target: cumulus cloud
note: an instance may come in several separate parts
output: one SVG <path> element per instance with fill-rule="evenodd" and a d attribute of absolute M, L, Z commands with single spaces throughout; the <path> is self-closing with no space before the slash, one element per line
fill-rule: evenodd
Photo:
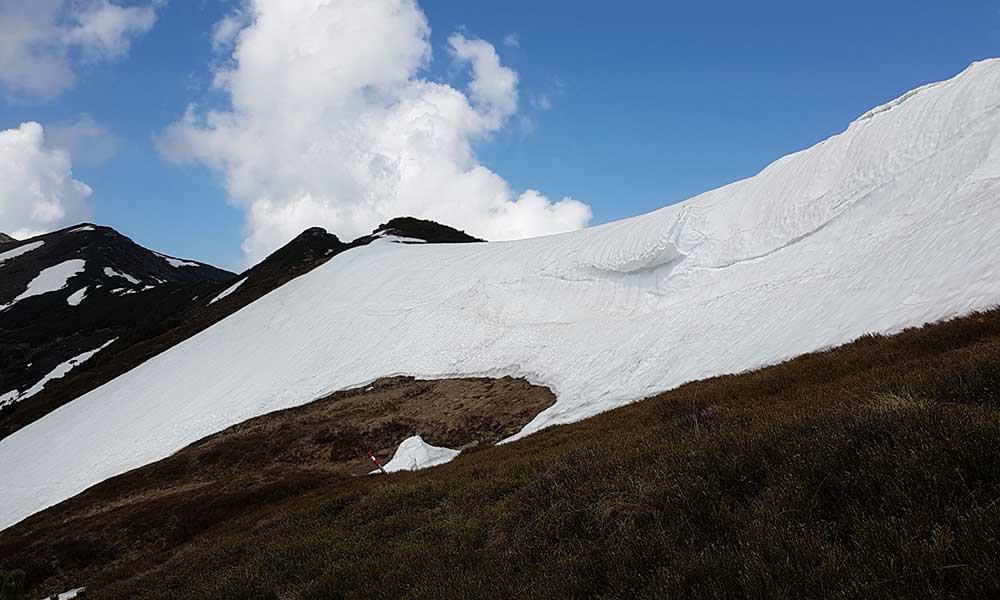
<path fill-rule="evenodd" d="M 224 51 L 233 45 L 238 34 L 248 23 L 248 14 L 241 8 L 237 8 L 218 21 L 213 28 L 212 43 L 213 51 L 218 52 Z"/>
<path fill-rule="evenodd" d="M 0 0 L 0 83 L 10 94 L 50 98 L 73 86 L 75 79 L 74 68 L 80 63 L 92 63 L 119 59 L 128 53 L 132 39 L 150 30 L 156 21 L 156 10 L 163 0 L 156 0 L 145 5 L 123 6 L 109 0 Z"/>
<path fill-rule="evenodd" d="M 28 122 L 15 129 L 0 131 L 0 229 L 18 239 L 23 239 L 78 222 L 88 220 L 90 212 L 86 202 L 92 191 L 85 183 L 75 180 L 72 175 L 70 154 L 64 150 L 52 148 L 46 141 L 43 128 L 39 123 Z"/>
<path fill-rule="evenodd" d="M 244 7 L 246 20 L 237 33 L 229 23 L 218 24 L 215 31 L 221 45 L 234 41 L 231 57 L 215 68 L 214 85 L 229 98 L 225 108 L 213 110 L 191 105 L 182 118 L 164 130 L 156 140 L 162 155 L 170 161 L 203 163 L 218 173 L 232 202 L 245 210 L 248 234 L 243 246 L 249 262 L 259 259 L 307 227 L 321 225 L 346 238 L 369 232 L 376 224 L 394 216 L 409 215 L 442 221 L 488 239 L 509 239 L 572 230 L 586 225 L 592 215 L 588 206 L 569 197 L 555 202 L 532 190 L 519 195 L 501 177 L 478 162 L 473 145 L 499 132 L 518 109 L 518 78 L 488 42 L 458 34 L 449 36 L 446 57 L 470 75 L 464 89 L 430 80 L 425 74 L 431 60 L 430 29 L 425 16 L 414 0 L 301 0 L 249 0 Z"/>
<path fill-rule="evenodd" d="M 87 166 L 98 166 L 105 163 L 114 157 L 117 152 L 119 143 L 118 138 L 102 124 L 97 122 L 89 115 L 83 115 L 77 119 L 66 122 L 58 123 L 49 128 L 47 138 L 51 147 L 64 150 L 74 157 L 77 164 Z"/>

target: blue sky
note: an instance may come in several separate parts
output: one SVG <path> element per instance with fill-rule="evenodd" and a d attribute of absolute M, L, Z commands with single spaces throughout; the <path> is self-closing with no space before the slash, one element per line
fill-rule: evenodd
<path fill-rule="evenodd" d="M 469 39 L 481 38 L 495 47 L 502 64 L 518 74 L 518 108 L 500 128 L 474 141 L 478 162 L 507 181 L 516 193 L 535 188 L 553 200 L 569 196 L 590 206 L 593 225 L 646 212 L 755 173 L 775 159 L 838 133 L 864 111 L 919 85 L 955 75 L 974 60 L 1000 55 L 1000 4 L 978 1 L 790 2 L 654 2 L 625 0 L 613 3 L 554 1 L 423 0 L 420 5 L 431 28 L 432 63 L 420 76 L 462 89 L 471 77 L 448 55 L 449 36 L 457 31 Z M 111 225 L 145 245 L 173 254 L 238 269 L 247 260 L 241 247 L 246 235 L 245 207 L 228 203 L 223 173 L 200 162 L 174 164 L 159 153 L 153 139 L 181 117 L 190 102 L 225 108 L 227 97 L 210 89 L 213 71 L 227 55 L 212 51 L 213 26 L 233 9 L 233 3 L 216 0 L 170 0 L 158 8 L 156 23 L 148 32 L 135 36 L 126 55 L 114 60 L 74 62 L 75 85 L 50 99 L 5 94 L 0 100 L 0 131 L 34 120 L 48 129 L 88 114 L 117 139 L 117 152 L 110 160 L 90 165 L 84 149 L 74 149 L 72 176 L 94 189 L 88 200 L 95 222 Z"/>

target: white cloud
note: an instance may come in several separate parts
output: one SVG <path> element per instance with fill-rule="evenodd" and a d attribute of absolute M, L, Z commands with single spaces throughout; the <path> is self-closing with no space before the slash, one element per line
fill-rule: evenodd
<path fill-rule="evenodd" d="M 585 226 L 591 215 L 589 207 L 568 197 L 555 203 L 532 190 L 518 196 L 500 176 L 478 163 L 472 144 L 499 132 L 518 110 L 518 74 L 503 65 L 493 45 L 455 33 L 448 40 L 450 58 L 472 75 L 466 89 L 431 81 L 423 75 L 430 62 L 429 24 L 414 0 L 300 0 L 252 0 L 246 4 L 248 22 L 235 38 L 232 57 L 215 71 L 215 86 L 229 96 L 225 110 L 206 110 L 193 106 L 157 138 L 161 154 L 171 161 L 204 163 L 219 174 L 232 202 L 246 211 L 248 236 L 243 245 L 249 261 L 257 260 L 309 226 L 320 225 L 346 238 L 369 232 L 378 223 L 395 216 L 408 215 L 439 220 L 488 239 L 508 239 L 565 231 Z"/>
<path fill-rule="evenodd" d="M 157 7 L 163 2 L 159 0 L 140 6 L 122 6 L 109 0 L 0 0 L 0 84 L 11 94 L 51 99 L 75 83 L 74 69 L 79 62 L 97 62 L 115 60 L 127 54 L 133 38 L 150 30 L 155 22 Z"/>
<path fill-rule="evenodd" d="M 503 42 L 505 46 L 510 47 L 515 47 L 515 48 L 520 46 L 519 37 L 516 33 L 508 33 L 504 38 Z"/>
<path fill-rule="evenodd" d="M 43 126 L 30 121 L 15 129 L 0 131 L 0 230 L 22 239 L 88 219 L 90 212 L 86 200 L 91 194 L 91 189 L 84 183 L 73 179 L 69 152 L 53 148 L 46 143 Z"/>
<path fill-rule="evenodd" d="M 536 95 L 531 97 L 531 102 L 532 106 L 539 110 L 546 111 L 551 109 L 553 105 L 551 100 L 549 96 L 544 94 Z"/>
<path fill-rule="evenodd" d="M 73 157 L 77 164 L 88 166 L 97 166 L 105 163 L 115 156 L 119 146 L 118 138 L 103 125 L 97 122 L 90 115 L 83 115 L 77 120 L 55 124 L 48 129 L 47 138 L 51 147 L 67 151 Z"/>
<path fill-rule="evenodd" d="M 241 8 L 237 8 L 225 16 L 219 21 L 215 25 L 213 29 L 212 43 L 213 51 L 220 52 L 229 48 L 235 43 L 236 36 L 248 23 L 249 15 Z"/>
<path fill-rule="evenodd" d="M 474 106 L 480 114 L 490 121 L 485 126 L 491 131 L 499 129 L 510 115 L 517 111 L 518 97 L 518 77 L 514 71 L 500 64 L 500 59 L 494 47 L 483 40 L 466 38 L 459 33 L 451 35 L 448 39 L 452 55 L 457 61 L 471 65 L 472 71 L 472 79 L 468 86 L 470 97 Z"/>

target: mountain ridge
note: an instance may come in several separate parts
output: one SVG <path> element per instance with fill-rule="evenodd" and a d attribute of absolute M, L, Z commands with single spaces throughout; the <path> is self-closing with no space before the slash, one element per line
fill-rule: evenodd
<path fill-rule="evenodd" d="M 82 223 L 12 245 L 13 252 L 41 242 L 40 246 L 10 260 L 22 277 L 0 279 L 0 302 L 4 299 L 3 289 L 20 290 L 24 280 L 41 269 L 37 261 L 28 260 L 36 252 L 52 248 L 52 240 L 61 240 L 58 258 L 47 257 L 47 264 L 82 255 L 74 243 L 82 241 L 84 234 L 110 236 L 119 246 L 126 243 L 129 253 L 143 252 L 148 264 L 150 254 L 180 273 L 206 267 L 214 278 L 190 287 L 191 281 L 175 281 L 176 286 L 163 292 L 145 289 L 151 273 L 108 254 L 108 247 L 99 248 L 103 253 L 85 255 L 94 278 L 77 282 L 63 292 L 47 294 L 35 311 L 12 316 L 0 312 L 0 341 L 5 349 L 0 356 L 0 440 L 78 397 L 192 336 L 297 277 L 308 272 L 342 252 L 365 245 L 388 236 L 422 240 L 430 244 L 480 241 L 451 227 L 410 217 L 399 217 L 379 226 L 370 234 L 346 244 L 320 227 L 309 228 L 257 264 L 237 275 L 192 261 L 173 258 L 141 247 L 111 228 Z M 104 295 L 88 303 L 86 288 L 95 295 L 95 283 L 107 285 L 104 267 L 121 269 L 109 279 L 121 294 Z M 70 319 L 47 319 L 40 328 L 37 315 L 57 309 L 74 317 Z M 81 316 L 81 312 L 110 301 L 104 320 L 93 316 Z M 82 320 L 88 331 L 67 332 L 66 325 Z M 75 306 L 65 306 L 64 296 L 70 301 L 81 288 L 84 292 Z M 132 284 L 124 276 L 135 278 L 131 273 L 140 273 L 145 281 Z M 71 334 L 79 339 L 66 341 Z"/>

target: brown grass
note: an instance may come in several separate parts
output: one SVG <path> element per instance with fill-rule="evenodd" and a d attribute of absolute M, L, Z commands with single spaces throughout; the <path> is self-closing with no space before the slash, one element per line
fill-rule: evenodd
<path fill-rule="evenodd" d="M 195 443 L 171 457 L 104 482 L 0 534 L 0 570 L 8 565 L 26 573 L 29 586 L 45 592 L 76 587 L 72 581 L 88 580 L 112 569 L 127 572 L 162 560 L 162 555 L 217 525 L 324 485 L 340 484 L 372 469 L 367 450 L 387 461 L 404 438 L 420 433 L 431 444 L 464 449 L 493 443 L 516 432 L 556 399 L 549 390 L 512 378 L 427 381 L 398 377 L 380 380 L 364 388 L 340 392 L 309 404 L 252 419 Z"/>
<path fill-rule="evenodd" d="M 279 494 L 242 512 L 230 505 L 231 517 L 145 562 L 67 583 L 92 586 L 91 597 L 112 599 L 361 598 L 1000 598 L 1000 443 L 1000 310 L 889 336 L 868 336 L 849 345 L 757 371 L 698 382 L 576 424 L 552 428 L 514 444 L 476 449 L 439 468 L 384 477 L 339 479 Z M 0 535 L 0 569 L 22 567 L 5 549 L 15 548 L 23 527 Z M 43 544 L 35 548 L 38 558 L 55 551 Z M 174 516 L 173 504 L 161 509 Z"/>

